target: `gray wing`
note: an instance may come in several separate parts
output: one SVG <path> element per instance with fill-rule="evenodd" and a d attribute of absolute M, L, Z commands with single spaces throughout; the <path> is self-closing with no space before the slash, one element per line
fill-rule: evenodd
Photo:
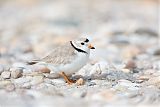
<path fill-rule="evenodd" d="M 47 63 L 50 63 L 56 65 L 60 64 L 64 64 L 71 63 L 71 61 L 73 61 L 75 57 L 76 56 L 75 51 L 70 45 L 64 44 L 66 45 L 60 46 L 56 48 L 48 55 L 41 60 Z"/>

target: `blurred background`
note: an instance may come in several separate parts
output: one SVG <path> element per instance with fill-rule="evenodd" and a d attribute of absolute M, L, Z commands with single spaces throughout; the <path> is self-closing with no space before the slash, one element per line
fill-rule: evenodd
<path fill-rule="evenodd" d="M 97 59 L 102 59 L 113 62 L 132 58 L 138 54 L 146 52 L 153 54 L 157 49 L 159 44 L 158 41 L 158 27 L 159 23 L 158 10 L 159 3 L 158 0 L 82 0 L 78 1 L 72 0 L 0 0 L 0 50 L 1 58 L 0 62 L 4 64 L 11 64 L 15 61 L 23 61 L 41 57 L 45 55 L 53 49 L 56 45 L 61 44 L 68 41 L 81 36 L 89 36 L 96 48 L 96 51 L 92 52 L 92 58 Z"/>

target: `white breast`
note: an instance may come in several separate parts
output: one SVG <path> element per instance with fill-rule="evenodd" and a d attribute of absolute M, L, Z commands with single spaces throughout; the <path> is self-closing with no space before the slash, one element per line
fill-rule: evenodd
<path fill-rule="evenodd" d="M 72 63 L 64 65 L 60 65 L 58 68 L 59 71 L 57 72 L 62 72 L 62 71 L 69 75 L 75 72 L 76 72 L 82 68 L 87 62 L 89 58 L 89 55 L 87 54 L 82 53 L 78 53 L 77 57 L 76 57 Z"/>
<path fill-rule="evenodd" d="M 78 52 L 80 53 L 77 53 L 77 56 L 71 63 L 67 64 L 63 65 L 65 64 L 61 64 L 57 66 L 55 66 L 52 64 L 47 64 L 48 68 L 53 72 L 59 73 L 60 72 L 64 72 L 68 75 L 72 74 L 72 73 L 76 72 L 82 68 L 87 62 L 89 58 L 89 54 L 82 53 Z"/>

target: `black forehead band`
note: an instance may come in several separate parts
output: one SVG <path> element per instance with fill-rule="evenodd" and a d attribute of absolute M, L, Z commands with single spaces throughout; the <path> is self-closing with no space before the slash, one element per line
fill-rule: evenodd
<path fill-rule="evenodd" d="M 89 40 L 87 39 L 83 42 L 89 42 Z"/>

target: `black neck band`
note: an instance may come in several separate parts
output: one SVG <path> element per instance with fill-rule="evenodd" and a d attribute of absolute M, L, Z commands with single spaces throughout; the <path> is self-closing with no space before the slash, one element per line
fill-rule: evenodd
<path fill-rule="evenodd" d="M 80 52 L 89 54 L 85 51 L 75 47 L 72 42 L 71 40 L 70 42 L 71 46 L 77 51 Z"/>

